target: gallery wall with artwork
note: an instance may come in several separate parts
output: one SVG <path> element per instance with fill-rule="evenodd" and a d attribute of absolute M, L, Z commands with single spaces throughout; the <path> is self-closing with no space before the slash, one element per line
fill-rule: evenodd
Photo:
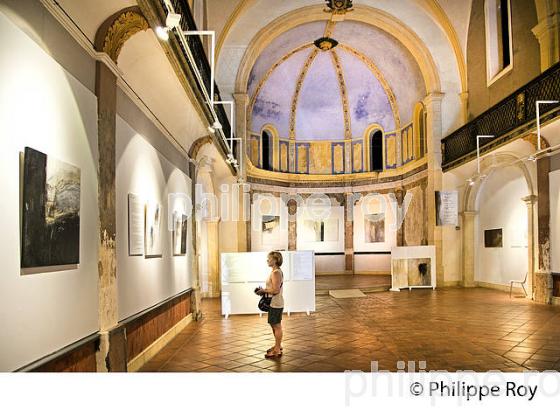
<path fill-rule="evenodd" d="M 193 278 L 191 267 L 193 253 L 192 249 L 191 198 L 191 179 L 177 165 L 172 163 L 162 155 L 138 132 L 119 116 L 117 116 L 117 175 L 116 179 L 117 201 L 117 236 L 124 240 L 117 241 L 117 264 L 118 278 L 119 320 L 129 317 L 191 287 Z"/>
<path fill-rule="evenodd" d="M 355 271 L 361 273 L 387 273 L 391 271 L 390 258 L 391 247 L 396 246 L 397 223 L 396 212 L 396 202 L 390 195 L 373 195 L 365 196 L 355 204 L 353 212 L 353 225 L 354 229 L 353 234 Z"/>
<path fill-rule="evenodd" d="M 255 193 L 253 196 L 253 202 L 251 206 L 251 251 L 288 250 L 288 207 L 284 204 L 279 196 L 268 194 Z"/>
<path fill-rule="evenodd" d="M 324 209 L 304 206 L 298 207 L 297 222 L 297 250 L 313 250 L 317 253 L 336 252 L 344 252 L 344 206 L 334 205 Z"/>
<path fill-rule="evenodd" d="M 0 321 L 2 328 L 0 335 L 0 371 L 13 371 L 98 331 L 97 260 L 98 235 L 97 176 L 97 102 L 93 93 L 0 12 L 0 140 L 3 148 L 0 152 L 0 183 L 3 200 L 0 205 L 0 224 L 3 234 L 0 238 L 0 257 L 2 261 L 2 273 L 0 277 Z M 50 23 L 45 18 L 43 30 L 47 30 Z M 40 39 L 41 30 L 34 34 Z"/>
<path fill-rule="evenodd" d="M 481 282 L 500 285 L 509 285 L 509 280 L 523 280 L 528 269 L 528 227 L 527 206 L 523 199 L 529 194 L 526 181 L 520 169 L 513 167 L 495 169 L 486 180 L 477 200 L 480 205 L 478 218 L 477 247 L 477 260 L 475 272 L 475 280 Z"/>
<path fill-rule="evenodd" d="M 560 273 L 560 170 L 557 170 L 550 173 L 549 179 L 550 189 L 550 203 L 551 217 L 550 221 L 551 235 L 551 270 L 556 273 Z"/>

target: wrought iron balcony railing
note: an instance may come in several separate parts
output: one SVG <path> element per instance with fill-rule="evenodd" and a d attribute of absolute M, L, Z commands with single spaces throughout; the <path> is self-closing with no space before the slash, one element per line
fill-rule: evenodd
<path fill-rule="evenodd" d="M 443 168 L 445 170 L 455 167 L 469 160 L 476 155 L 476 145 L 477 135 L 493 135 L 496 137 L 481 140 L 481 152 L 485 152 L 527 132 L 535 127 L 536 119 L 536 102 L 544 100 L 560 100 L 560 63 L 558 63 L 524 86 L 520 88 L 498 103 L 442 140 Z M 549 104 L 540 106 L 541 123 L 560 115 L 559 104 Z"/>
<path fill-rule="evenodd" d="M 202 84 L 197 81 L 197 86 L 202 94 L 206 93 L 211 99 L 211 67 L 200 36 L 194 35 L 186 36 L 186 40 L 197 69 L 202 79 Z M 184 31 L 197 31 L 197 29 L 191 10 L 186 0 L 170 0 L 175 12 L 181 15 L 181 29 Z M 214 109 L 222 128 L 223 133 L 228 140 L 230 138 L 231 126 L 223 105 L 214 105 Z M 187 56 L 187 52 L 181 42 L 180 46 L 186 60 L 189 65 L 191 70 L 195 70 Z M 219 89 L 216 83 L 214 85 L 215 101 L 222 101 L 220 95 Z M 159 0 L 163 11 L 167 9 L 164 0 Z M 233 148 L 234 156 L 237 150 L 236 143 L 238 141 L 233 141 Z"/>

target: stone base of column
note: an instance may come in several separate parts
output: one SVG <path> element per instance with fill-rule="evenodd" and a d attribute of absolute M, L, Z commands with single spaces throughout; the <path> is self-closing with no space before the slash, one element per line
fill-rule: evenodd
<path fill-rule="evenodd" d="M 540 303 L 547 304 L 551 304 L 552 300 L 553 290 L 553 277 L 551 272 L 535 272 L 534 297 L 535 302 Z"/>
<path fill-rule="evenodd" d="M 353 251 L 349 252 L 346 252 L 345 255 L 345 274 L 354 274 L 354 263 L 353 259 L 354 255 L 353 256 Z"/>

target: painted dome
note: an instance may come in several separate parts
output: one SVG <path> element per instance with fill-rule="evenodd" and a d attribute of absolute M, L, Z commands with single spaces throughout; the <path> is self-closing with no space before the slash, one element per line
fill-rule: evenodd
<path fill-rule="evenodd" d="M 342 140 L 363 138 L 369 127 L 374 124 L 380 126 L 385 133 L 401 129 L 411 122 L 414 105 L 425 96 L 426 90 L 418 65 L 408 50 L 391 35 L 375 27 L 354 21 L 347 21 L 336 23 L 320 21 L 301 25 L 284 33 L 271 42 L 258 58 L 251 71 L 248 90 L 250 98 L 250 132 L 259 135 L 264 127 L 273 126 L 280 138 L 293 138 L 300 141 Z"/>

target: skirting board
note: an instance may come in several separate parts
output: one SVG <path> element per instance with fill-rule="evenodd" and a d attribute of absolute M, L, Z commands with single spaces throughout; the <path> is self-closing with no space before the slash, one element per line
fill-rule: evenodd
<path fill-rule="evenodd" d="M 389 276 L 391 275 L 391 271 L 355 271 L 356 276 L 357 275 L 361 275 L 384 276 Z"/>
<path fill-rule="evenodd" d="M 462 281 L 445 281 L 444 283 L 444 287 L 460 287 L 462 285 Z"/>
<path fill-rule="evenodd" d="M 193 320 L 192 312 L 184 318 L 155 341 L 137 356 L 127 363 L 128 372 L 136 372 L 142 367 L 160 351 L 164 347 Z"/>
<path fill-rule="evenodd" d="M 476 286 L 500 291 L 508 293 L 510 292 L 510 286 L 508 285 L 500 284 L 496 284 L 484 282 L 476 282 Z M 512 294 L 520 294 L 524 295 L 523 289 L 518 285 L 514 285 L 513 287 Z M 529 295 L 526 297 L 530 298 L 531 294 L 530 295 L 530 290 L 526 284 L 525 286 Z"/>

